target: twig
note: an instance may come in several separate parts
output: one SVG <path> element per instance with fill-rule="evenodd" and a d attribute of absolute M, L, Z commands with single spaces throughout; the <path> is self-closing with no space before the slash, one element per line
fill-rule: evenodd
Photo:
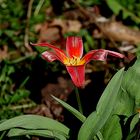
<path fill-rule="evenodd" d="M 16 106 L 12 105 L 14 106 L 3 107 L 1 110 L 3 111 L 8 109 L 11 110 L 17 110 L 24 109 L 31 108 L 37 105 L 33 102 L 32 103 L 20 105 L 14 105 Z"/>
<path fill-rule="evenodd" d="M 26 24 L 25 33 L 24 40 L 24 44 L 26 48 L 29 52 L 32 52 L 32 49 L 29 44 L 29 27 L 30 19 L 32 11 L 32 7 L 34 0 L 30 0 L 28 6 L 27 17 Z"/>
<path fill-rule="evenodd" d="M 15 110 L 24 109 L 31 108 L 37 105 L 35 103 L 31 103 L 29 104 L 25 104 L 16 106 L 12 106 L 8 108 L 11 110 Z"/>

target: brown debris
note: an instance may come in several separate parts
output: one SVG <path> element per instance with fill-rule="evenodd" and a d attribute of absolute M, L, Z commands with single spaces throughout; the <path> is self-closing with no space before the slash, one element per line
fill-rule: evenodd
<path fill-rule="evenodd" d="M 9 58 L 8 50 L 8 46 L 6 45 L 5 44 L 1 50 L 0 48 L 0 61 L 2 61 L 4 59 Z"/>
<path fill-rule="evenodd" d="M 79 32 L 81 28 L 81 23 L 77 20 L 70 20 L 58 19 L 54 19 L 50 22 L 46 22 L 42 24 L 40 24 L 36 26 L 35 25 L 35 29 L 38 33 L 39 31 L 39 36 L 38 43 L 41 42 L 50 42 L 54 44 L 55 45 L 61 46 L 63 47 L 65 43 L 64 39 L 63 34 L 70 32 Z"/>
<path fill-rule="evenodd" d="M 54 100 L 51 96 L 52 95 L 64 101 L 67 101 L 68 96 L 71 92 L 73 90 L 73 86 L 71 82 L 71 81 L 68 80 L 68 81 L 62 77 L 58 77 L 58 84 L 52 84 L 50 83 L 45 86 L 42 90 L 42 102 L 44 102 L 51 111 L 53 115 L 54 118 L 60 121 L 63 121 L 64 118 L 62 114 L 63 108 L 59 103 Z"/>
<path fill-rule="evenodd" d="M 4 45 L 2 49 L 0 49 L 0 61 L 2 61 L 4 59 L 8 58 L 8 46 Z"/>
<path fill-rule="evenodd" d="M 116 20 L 112 21 L 111 19 L 107 19 L 104 17 L 100 15 L 99 16 L 100 12 L 100 11 L 96 13 L 97 12 L 91 12 L 91 10 L 87 9 L 86 9 L 83 7 L 77 2 L 73 0 L 71 0 L 77 7 L 79 11 L 86 19 L 86 21 L 85 21 L 87 25 L 88 26 L 92 24 L 95 24 L 104 36 L 111 40 L 114 44 L 114 41 L 127 41 L 131 43 L 136 44 L 140 42 L 140 31 L 138 30 L 131 29 L 131 28 L 124 25 L 119 22 L 115 21 Z M 101 20 L 102 19 L 104 20 Z"/>
<path fill-rule="evenodd" d="M 67 80 L 62 77 L 58 77 L 58 82 L 57 84 L 49 83 L 43 88 L 41 92 L 42 94 L 42 101 L 41 105 L 38 105 L 37 107 L 27 110 L 25 110 L 25 113 L 36 114 L 49 117 L 55 119 L 59 121 L 63 121 L 64 119 L 64 117 L 62 113 L 63 109 L 63 107 L 50 96 L 52 95 L 64 101 L 67 101 L 67 99 L 69 95 L 73 89 L 73 83 L 72 85 L 71 80 Z"/>
<path fill-rule="evenodd" d="M 32 109 L 25 110 L 24 112 L 28 114 L 34 114 L 39 115 L 46 116 L 50 118 L 53 118 L 53 116 L 50 111 L 48 107 L 44 104 L 41 104 L 36 107 Z"/>
<path fill-rule="evenodd" d="M 128 27 L 118 22 L 114 21 L 108 21 L 110 22 L 105 22 L 100 24 L 100 28 L 103 30 L 105 35 L 107 34 L 107 36 L 109 36 L 112 40 L 117 41 L 127 41 L 133 44 L 135 44 L 140 43 L 140 32 L 139 30 L 135 30 Z"/>

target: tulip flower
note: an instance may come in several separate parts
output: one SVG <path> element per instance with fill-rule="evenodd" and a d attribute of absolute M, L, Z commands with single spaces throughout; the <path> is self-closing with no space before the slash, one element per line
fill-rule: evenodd
<path fill-rule="evenodd" d="M 64 51 L 57 47 L 48 43 L 41 43 L 33 44 L 31 45 L 38 46 L 47 47 L 52 49 L 54 51 L 46 51 L 42 53 L 42 56 L 46 61 L 51 62 L 55 60 L 59 60 L 61 62 L 65 65 L 68 72 L 69 73 L 72 80 L 76 87 L 83 87 L 85 82 L 85 65 L 92 60 L 97 60 L 104 61 L 107 59 L 107 55 L 110 55 L 116 57 L 122 58 L 125 56 L 121 54 L 116 52 L 102 49 L 92 50 L 88 52 L 84 57 L 83 54 L 83 45 L 82 38 L 80 37 L 76 37 L 70 36 L 72 37 L 67 37 L 66 44 L 66 53 L 65 55 Z"/>

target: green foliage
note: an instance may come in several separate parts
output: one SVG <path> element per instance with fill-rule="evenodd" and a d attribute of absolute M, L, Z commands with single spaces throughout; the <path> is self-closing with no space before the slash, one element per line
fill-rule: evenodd
<path fill-rule="evenodd" d="M 123 77 L 123 73 L 124 71 L 122 68 L 112 79 L 103 93 L 103 94 L 100 99 L 97 105 L 96 109 L 97 110 L 88 116 L 88 117 L 83 124 L 79 132 L 78 136 L 78 140 L 91 140 L 104 125 L 111 113 L 115 104 L 115 102 L 117 98 L 119 89 L 120 89 L 121 83 Z"/>
<path fill-rule="evenodd" d="M 127 120 L 130 120 L 128 126 L 127 124 L 127 129 L 129 128 L 128 132 L 127 134 L 129 135 L 125 136 L 125 137 L 129 139 L 131 136 L 131 139 L 135 137 L 136 129 L 135 127 L 139 120 L 138 115 L 138 114 L 134 116 L 132 120 L 129 119 L 137 112 L 137 111 L 140 107 L 140 91 L 139 87 L 140 73 L 140 58 L 136 58 L 138 59 L 134 62 L 133 66 L 130 66 L 127 71 L 124 72 L 124 76 L 122 82 L 121 88 L 118 95 L 119 95 L 117 100 L 116 101 L 115 106 L 113 110 L 112 114 L 110 117 L 102 130 L 103 134 L 104 137 L 109 136 L 105 139 L 114 139 L 114 138 L 116 134 L 115 133 L 112 132 L 117 131 L 119 132 L 116 137 L 121 140 L 124 136 L 124 134 L 121 132 L 120 134 L 120 127 L 118 126 L 120 122 L 120 118 L 118 117 L 113 118 L 112 115 L 123 115 L 125 116 L 125 120 L 123 123 L 124 127 Z M 105 130 L 108 129 L 108 131 Z"/>
<path fill-rule="evenodd" d="M 23 114 L 23 109 L 28 108 L 35 106 L 35 103 L 29 99 L 30 92 L 25 86 L 28 81 L 30 77 L 29 72 L 30 74 L 30 70 L 32 70 L 31 65 L 32 60 L 35 58 L 33 53 L 28 53 L 24 45 L 25 30 L 27 25 L 27 15 L 29 3 L 29 1 L 20 1 L 16 0 L 14 1 L 4 0 L 0 0 L 0 52 L 3 56 L 3 47 L 7 46 L 7 50 L 4 54 L 5 55 L 7 56 L 4 60 L 0 58 L 0 113 L 0 120 L 3 119 L 10 118 L 18 115 Z M 50 4 L 50 0 L 44 1 L 45 0 L 40 0 L 38 1 L 33 1 L 33 4 L 31 10 L 31 16 L 29 22 L 29 42 L 31 38 L 32 42 L 33 41 L 37 39 L 34 34 L 35 30 L 35 25 L 44 21 L 46 18 L 45 10 Z M 29 73 L 23 72 L 24 76 L 20 79 L 16 79 L 14 78 L 19 69 L 20 69 L 21 72 L 26 69 Z M 49 67 L 52 67 L 54 71 L 58 70 L 57 66 L 59 65 L 50 64 Z"/>
<path fill-rule="evenodd" d="M 5 121 L 0 124 L 0 131 L 4 131 L 7 130 L 8 132 L 7 136 L 11 137 L 16 136 L 29 135 L 44 136 L 42 137 L 56 138 L 60 140 L 66 140 L 69 136 L 69 128 L 68 128 L 64 125 L 54 120 L 49 118 L 36 115 L 23 115 L 21 116 L 15 117 L 11 119 Z M 11 131 L 8 131 L 9 130 Z"/>
<path fill-rule="evenodd" d="M 14 1 L 2 0 L 0 2 L 1 3 L 0 6 L 1 11 L 0 12 L 1 12 L 0 16 L 1 20 L 1 24 L 2 22 L 3 24 L 7 21 L 9 23 L 11 23 L 11 27 L 16 28 L 14 29 L 19 29 L 16 27 L 21 27 L 19 21 L 19 17 L 20 19 L 23 15 L 24 17 L 25 12 L 24 14 L 24 9 L 22 8 L 24 8 L 22 3 L 21 2 L 21 1 L 16 0 L 13 2 Z M 15 7 L 17 8 L 14 8 Z M 17 25 L 19 26 L 16 26 Z"/>
<path fill-rule="evenodd" d="M 107 140 L 119 140 L 123 139 L 130 140 L 135 138 L 137 133 L 136 131 L 136 127 L 139 122 L 137 111 L 140 107 L 140 58 L 138 58 L 134 65 L 129 67 L 128 70 L 120 70 L 113 78 L 108 85 L 100 99 L 97 105 L 96 111 L 90 114 L 87 118 L 78 111 L 71 106 L 57 98 L 52 97 L 72 113 L 76 117 L 83 123 L 78 135 L 78 140 L 90 140 L 94 139 Z M 26 83 L 29 78 L 28 74 L 23 78 L 18 86 L 13 76 L 17 71 L 17 67 L 21 67 L 18 63 L 32 57 L 26 55 L 26 51 L 24 45 L 24 41 L 25 30 L 27 22 L 27 18 L 28 2 L 16 0 L 14 2 L 9 0 L 0 0 L 0 47 L 5 45 L 8 46 L 8 54 L 11 50 L 15 50 L 21 52 L 25 56 L 16 56 L 15 55 L 16 59 L 5 60 L 1 62 L 0 77 L 0 120 L 13 117 L 19 115 L 23 114 L 22 109 L 36 105 L 29 99 L 30 91 L 25 88 Z M 8 120 L 4 120 L 0 122 L 0 127 L 1 135 L 0 140 L 6 135 L 9 137 L 19 138 L 16 136 L 26 136 L 33 135 L 46 137 L 58 139 L 65 140 L 69 138 L 69 129 L 65 126 L 61 124 L 56 121 L 44 117 L 31 115 L 16 117 Z M 128 20 L 133 21 L 134 26 L 138 26 L 140 23 L 140 3 L 136 0 L 105 0 L 108 6 L 116 16 L 121 17 L 123 21 Z M 50 0 L 44 1 L 45 0 L 33 1 L 32 14 L 29 23 L 29 36 L 30 40 L 35 41 L 37 37 L 34 33 L 35 29 L 34 24 L 43 22 L 46 19 L 51 19 L 52 17 L 46 16 L 45 12 L 46 8 L 50 5 Z M 89 29 L 82 29 L 77 33 L 68 33 L 63 36 L 74 35 L 82 36 L 84 41 L 85 53 L 92 49 L 97 49 L 100 44 L 100 48 L 106 48 L 107 43 L 104 39 L 100 39 L 99 43 L 95 38 L 93 41 L 93 37 L 89 31 Z M 101 0 L 90 0 L 86 1 L 82 0 L 77 0 L 83 7 L 89 6 L 100 5 L 105 2 Z M 52 63 L 50 64 L 46 63 L 48 68 L 52 69 L 52 71 L 58 71 L 59 63 Z M 47 49 L 36 47 L 37 51 L 41 53 Z M 27 61 L 25 65 L 23 62 L 22 66 L 30 65 Z M 136 52 L 139 56 L 139 47 Z M 125 130 L 126 134 L 123 133 Z"/>
<path fill-rule="evenodd" d="M 134 138 L 136 134 L 136 126 L 139 120 L 138 115 L 136 112 L 140 107 L 139 103 L 140 99 L 139 97 L 140 93 L 139 86 L 140 73 L 139 67 L 140 69 L 140 57 L 134 63 L 132 67 L 130 64 L 129 68 L 124 71 L 122 68 L 119 72 L 118 71 L 109 83 L 99 101 L 97 105 L 96 111 L 92 112 L 86 119 L 82 114 L 66 103 L 57 98 L 53 96 L 53 98 L 61 104 L 80 120 L 83 124 L 79 132 L 78 139 L 91 140 L 91 139 L 110 140 L 114 139 L 115 140 L 119 140 L 124 139 L 129 140 Z M 39 117 L 39 116 L 25 115 L 25 116 L 16 117 L 12 119 L 5 121 L 0 124 L 0 131 L 11 130 L 6 135 L 10 137 L 12 136 L 29 135 L 34 135 L 62 139 L 67 139 L 69 135 L 69 129 L 61 124 L 59 123 L 57 126 L 56 122 L 50 119 L 46 120 L 46 124 L 44 123 L 46 118 Z M 45 128 L 48 131 L 44 131 Z M 52 132 L 53 129 L 53 134 Z"/>
<path fill-rule="evenodd" d="M 95 1 L 91 0 L 86 1 L 84 0 L 78 0 L 79 3 L 84 6 L 89 6 L 101 4 L 102 0 L 93 0 Z"/>
<path fill-rule="evenodd" d="M 133 108 L 135 111 L 140 108 L 140 93 L 139 84 L 138 84 L 140 81 L 140 57 L 138 57 L 133 66 L 128 69 L 126 73 L 123 81 L 122 88 L 125 94 L 126 93 L 127 93 L 131 99 L 132 99 L 134 104 L 134 108 Z"/>
<path fill-rule="evenodd" d="M 28 135 L 33 136 L 31 135 L 35 136 L 39 136 L 49 138 L 54 138 L 58 140 L 66 140 L 67 138 L 61 134 L 60 134 L 57 132 L 50 130 L 52 131 L 48 130 L 28 130 L 16 128 L 13 129 L 12 129 L 8 132 L 7 136 L 10 137 L 16 137 L 17 139 L 17 136 Z"/>
<path fill-rule="evenodd" d="M 105 125 L 104 127 L 103 125 L 102 132 L 103 136 L 105 140 L 113 140 L 111 139 L 116 140 L 121 140 L 122 136 L 122 132 L 120 122 L 119 124 L 120 118 L 116 115 L 111 115 L 113 116 L 109 118 Z M 113 125 L 114 124 L 116 125 Z"/>
<path fill-rule="evenodd" d="M 29 91 L 25 89 L 22 89 L 22 87 L 16 90 L 13 89 L 13 81 L 11 77 L 12 74 L 15 73 L 15 69 L 14 66 L 5 64 L 3 68 L 2 70 L 1 68 L 0 79 L 0 94 L 1 92 L 0 97 L 1 97 L 0 100 L 0 105 L 7 105 L 11 103 L 15 103 L 23 98 L 24 98 L 28 97 L 29 93 Z"/>
<path fill-rule="evenodd" d="M 139 121 L 139 114 L 135 114 L 140 107 L 140 91 L 139 87 L 140 79 L 140 58 L 138 57 L 136 61 L 135 60 L 133 66 L 130 65 L 128 69 L 124 71 L 124 69 L 120 70 L 112 79 L 109 83 L 99 101 L 97 105 L 96 111 L 95 111 L 89 115 L 86 119 L 81 119 L 82 115 L 69 105 L 60 100 L 55 97 L 52 97 L 56 100 L 72 113 L 74 115 L 82 121 L 83 123 L 78 135 L 78 139 L 81 140 L 101 139 L 108 140 L 119 140 L 124 139 L 128 140 L 133 139 L 136 137 L 136 126 Z"/>
<path fill-rule="evenodd" d="M 28 98 L 30 93 L 29 90 L 25 89 L 25 85 L 28 79 L 27 78 L 21 83 L 19 87 L 15 87 L 17 86 L 15 85 L 13 75 L 16 71 L 16 67 L 14 65 L 10 65 L 6 63 L 2 62 L 4 63 L 3 66 L 0 71 L 0 109 L 1 107 L 0 114 L 0 119 L 4 119 L 12 117 L 17 115 L 22 114 L 21 109 L 22 109 L 24 105 L 22 104 L 28 104 L 29 100 Z M 32 102 L 31 103 L 32 105 Z"/>
<path fill-rule="evenodd" d="M 53 96 L 52 97 L 64 107 L 70 112 L 77 118 L 82 122 L 84 122 L 86 119 L 87 118 L 83 115 L 81 113 L 71 106 L 63 101 Z"/>
<path fill-rule="evenodd" d="M 28 3 L 30 1 L 21 1 L 17 0 L 13 1 L 5 0 L 1 0 L 0 3 L 0 37 L 0 45 L 7 45 L 11 47 L 9 48 L 16 47 L 21 50 L 23 50 L 25 51 L 24 45 L 24 41 L 25 29 L 27 25 L 27 19 Z M 34 25 L 37 23 L 43 22 L 45 20 L 46 16 L 44 13 L 44 9 L 50 5 L 50 0 L 44 1 L 40 0 L 38 3 L 38 1 L 34 1 L 33 4 L 31 11 L 32 11 L 31 16 L 31 18 L 29 22 L 30 27 L 29 30 L 29 34 L 32 30 L 30 37 L 32 40 L 35 40 L 34 35 L 35 34 L 33 34 L 35 30 Z M 42 3 L 40 3 L 40 1 L 44 2 Z M 10 43 L 8 42 L 12 42 L 12 44 Z"/>
<path fill-rule="evenodd" d="M 140 6 L 139 3 L 136 2 L 136 0 L 132 1 L 133 0 L 128 0 L 124 1 L 120 0 L 107 0 L 107 3 L 109 7 L 114 13 L 115 15 L 119 15 L 121 11 L 122 13 L 122 18 L 125 19 L 129 17 L 132 20 L 138 24 L 140 23 L 140 15 L 137 13 L 139 13 L 138 11 L 140 10 Z"/>

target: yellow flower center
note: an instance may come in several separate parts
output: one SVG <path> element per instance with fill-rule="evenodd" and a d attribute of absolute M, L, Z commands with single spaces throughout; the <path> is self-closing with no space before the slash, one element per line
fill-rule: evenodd
<path fill-rule="evenodd" d="M 82 65 L 86 62 L 83 60 L 82 60 L 78 57 L 73 56 L 75 57 L 71 58 L 67 58 L 64 62 L 65 65 L 70 66 L 77 66 Z"/>

